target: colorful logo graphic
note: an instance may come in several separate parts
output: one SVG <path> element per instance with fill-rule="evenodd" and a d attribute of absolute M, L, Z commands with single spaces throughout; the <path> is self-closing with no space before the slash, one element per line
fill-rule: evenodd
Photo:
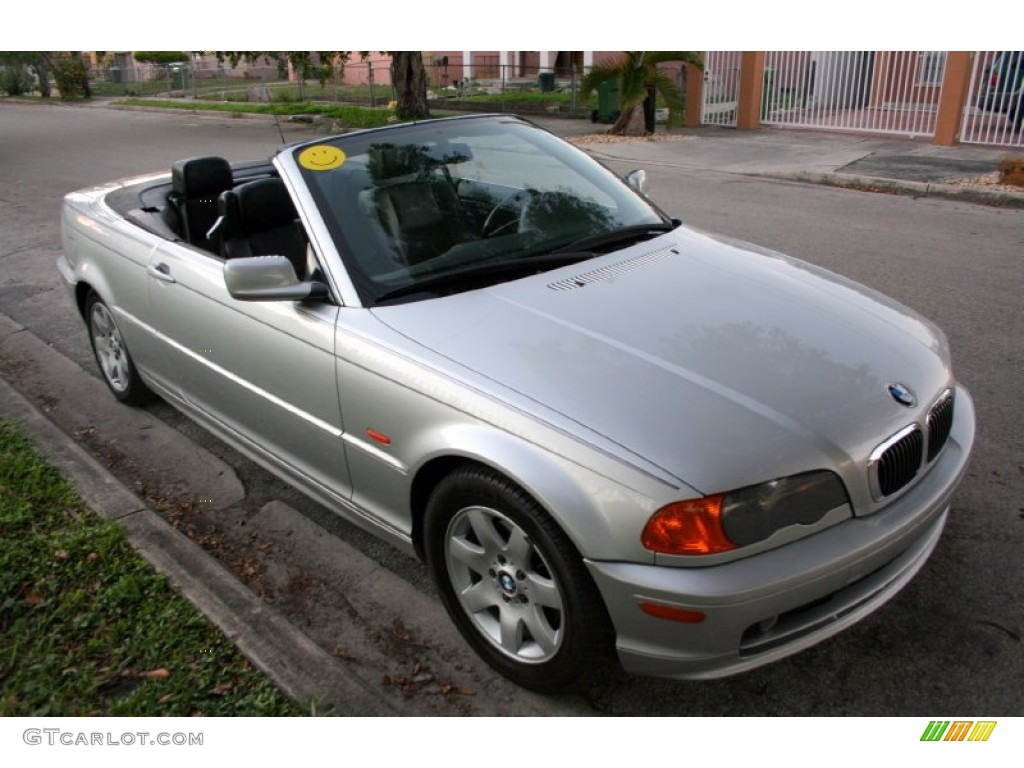
<path fill-rule="evenodd" d="M 987 741 L 995 728 L 997 721 L 991 720 L 969 721 L 971 720 L 955 721 L 931 720 L 921 737 L 920 741 Z"/>

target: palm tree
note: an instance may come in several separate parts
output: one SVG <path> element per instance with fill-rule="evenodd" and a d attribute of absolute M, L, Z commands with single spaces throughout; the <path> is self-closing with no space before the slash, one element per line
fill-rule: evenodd
<path fill-rule="evenodd" d="M 683 94 L 673 78 L 657 69 L 659 64 L 674 62 L 690 63 L 703 71 L 703 61 L 698 53 L 686 51 L 625 51 L 622 56 L 601 61 L 593 66 L 582 82 L 581 94 L 584 99 L 602 83 L 615 79 L 619 80 L 620 98 L 620 115 L 608 133 L 624 135 L 642 135 L 648 131 L 644 117 L 644 104 L 647 99 L 655 99 L 655 93 L 659 93 L 672 114 L 680 114 L 683 108 Z"/>

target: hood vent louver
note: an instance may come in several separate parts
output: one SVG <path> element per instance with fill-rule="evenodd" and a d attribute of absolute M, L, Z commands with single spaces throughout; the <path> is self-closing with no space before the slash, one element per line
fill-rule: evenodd
<path fill-rule="evenodd" d="M 606 280 L 641 268 L 679 253 L 678 248 L 670 247 L 626 259 L 620 262 L 583 273 L 548 284 L 548 288 L 558 291 L 570 290 L 584 287 L 589 284 Z"/>

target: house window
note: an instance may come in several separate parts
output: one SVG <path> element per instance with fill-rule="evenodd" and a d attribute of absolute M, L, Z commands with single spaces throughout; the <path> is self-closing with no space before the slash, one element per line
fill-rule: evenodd
<path fill-rule="evenodd" d="M 917 84 L 923 86 L 940 86 L 943 78 L 946 59 L 946 51 L 921 51 L 918 58 L 918 69 Z"/>

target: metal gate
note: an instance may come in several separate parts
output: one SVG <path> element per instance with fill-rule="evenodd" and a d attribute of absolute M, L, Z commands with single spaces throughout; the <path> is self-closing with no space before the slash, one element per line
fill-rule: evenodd
<path fill-rule="evenodd" d="M 761 105 L 761 122 L 765 124 L 820 129 L 894 134 L 906 136 L 934 136 L 937 112 L 945 67 L 945 51 L 769 51 L 765 57 L 764 86 Z"/>
<path fill-rule="evenodd" d="M 964 109 L 960 138 L 960 142 L 1004 146 L 1024 146 L 1024 87 L 1024 51 L 977 51 L 975 55 L 968 98 Z"/>
<path fill-rule="evenodd" d="M 737 126 L 737 107 L 739 91 L 741 51 L 709 51 L 705 53 L 704 64 L 701 123 L 733 127 Z"/>

